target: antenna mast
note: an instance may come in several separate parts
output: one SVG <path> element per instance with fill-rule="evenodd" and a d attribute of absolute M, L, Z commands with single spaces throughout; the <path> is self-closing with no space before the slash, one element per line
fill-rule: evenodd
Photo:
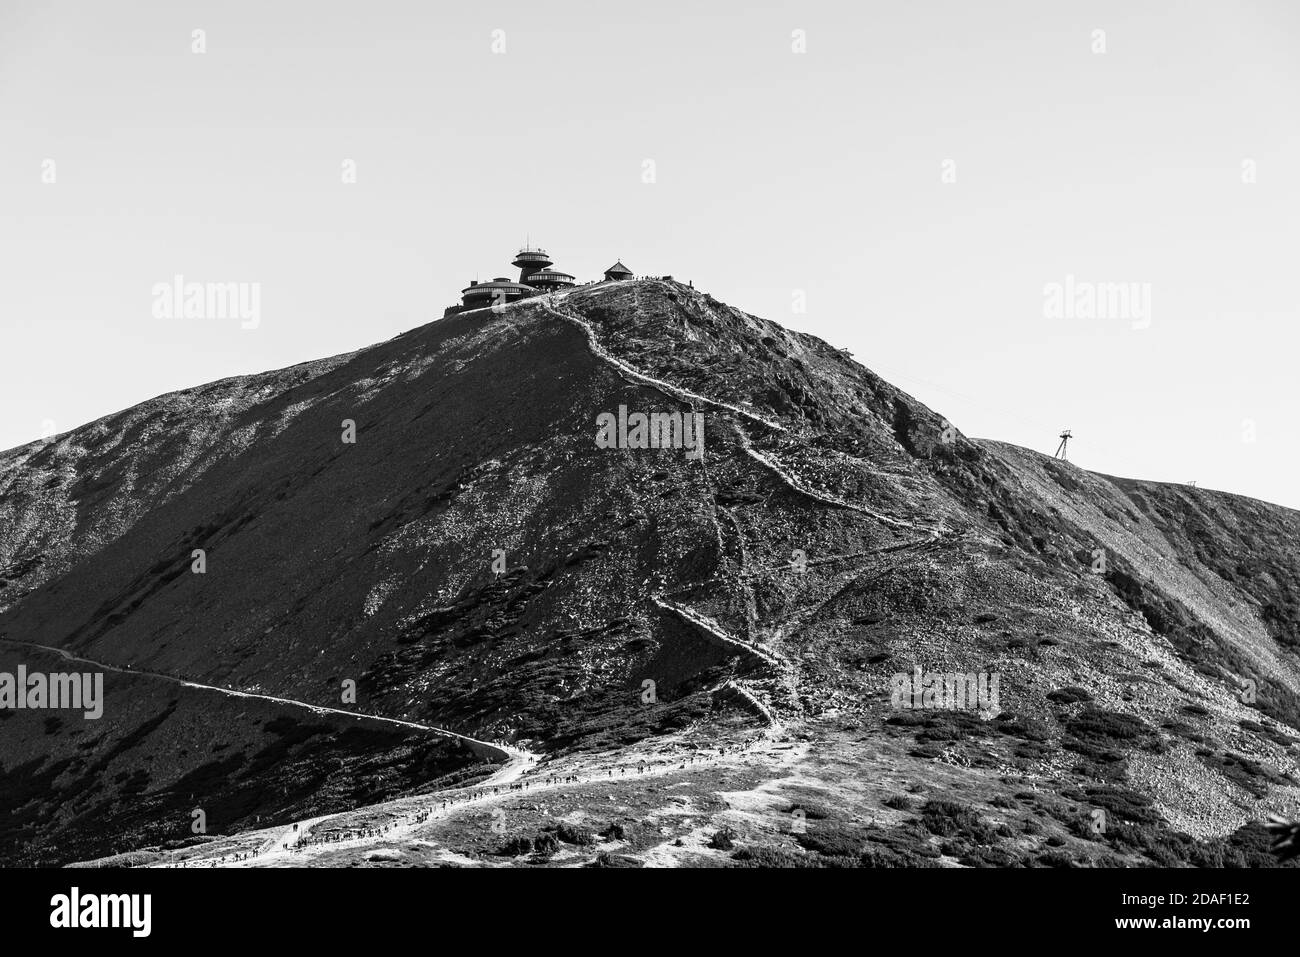
<path fill-rule="evenodd" d="M 1067 446 L 1068 440 L 1072 437 L 1071 430 L 1066 429 L 1062 432 L 1059 437 L 1061 441 L 1053 457 L 1058 458 L 1064 461 L 1068 461 L 1067 450 Z"/>

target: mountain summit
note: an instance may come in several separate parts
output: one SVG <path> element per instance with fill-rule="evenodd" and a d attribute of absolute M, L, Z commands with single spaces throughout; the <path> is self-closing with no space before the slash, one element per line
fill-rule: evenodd
<path fill-rule="evenodd" d="M 304 863 L 342 863 L 357 847 L 414 861 L 498 861 L 527 852 L 562 861 L 597 854 L 572 828 L 608 826 L 614 857 L 632 864 L 1264 863 L 1264 816 L 1293 802 L 1300 717 L 1300 513 L 1228 494 L 1102 476 L 1021 448 L 965 437 L 946 420 L 822 341 L 742 312 L 675 281 L 613 280 L 458 313 L 352 354 L 166 395 L 55 438 L 0 454 L 0 670 L 105 670 L 104 716 L 2 709 L 0 858 L 57 864 L 129 851 L 135 864 L 201 859 L 256 862 L 299 817 L 321 816 L 295 852 Z M 505 830 L 469 825 L 483 799 L 501 812 Z"/>

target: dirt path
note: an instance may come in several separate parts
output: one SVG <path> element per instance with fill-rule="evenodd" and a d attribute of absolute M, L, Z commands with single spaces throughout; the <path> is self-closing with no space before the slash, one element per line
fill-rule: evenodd
<path fill-rule="evenodd" d="M 572 787 L 620 781 L 638 781 L 677 772 L 716 765 L 727 759 L 733 760 L 753 754 L 761 745 L 771 744 L 785 729 L 773 719 L 773 723 L 755 740 L 743 747 L 724 748 L 715 753 L 689 755 L 648 761 L 645 771 L 637 771 L 638 762 L 630 758 L 618 763 L 605 762 L 593 767 L 577 765 L 569 769 L 541 771 L 524 764 L 513 769 L 514 773 L 507 776 L 507 769 L 464 792 L 446 792 L 402 798 L 311 820 L 302 824 L 297 832 L 284 832 L 293 835 L 286 850 L 280 838 L 269 851 L 241 861 L 221 860 L 217 866 L 234 867 L 259 867 L 279 862 L 299 866 L 326 853 L 387 845 L 409 838 L 433 821 L 450 818 L 468 809 L 480 810 L 513 798 Z M 400 813 L 401 819 L 387 828 L 370 828 L 377 832 L 336 841 L 295 845 L 295 841 L 307 839 L 311 829 L 324 822 L 352 815 L 386 813 Z M 512 790 L 508 786 L 526 775 L 532 775 L 526 788 Z M 609 773 L 621 769 L 626 773 Z"/>
<path fill-rule="evenodd" d="M 784 425 L 737 406 L 704 396 L 660 379 L 648 375 L 609 353 L 599 341 L 595 331 L 587 321 L 570 312 L 557 309 L 546 296 L 537 299 L 548 313 L 580 327 L 586 334 L 591 351 L 598 357 L 616 368 L 626 377 L 640 384 L 647 385 L 688 404 L 700 403 L 724 409 L 771 429 L 782 432 L 788 431 Z"/>
<path fill-rule="evenodd" d="M 591 351 L 599 358 L 613 366 L 627 378 L 640 384 L 648 385 L 672 397 L 690 404 L 700 403 L 725 410 L 776 431 L 789 432 L 785 426 L 748 410 L 700 394 L 646 374 L 610 353 L 602 344 L 590 323 L 567 309 L 557 308 L 547 296 L 541 296 L 536 299 L 549 314 L 578 326 L 585 332 Z M 794 491 L 825 504 L 858 512 L 891 527 L 924 531 L 936 538 L 950 531 L 943 525 L 922 525 L 882 513 L 809 488 L 774 461 L 754 449 L 747 434 L 737 426 L 736 433 L 746 454 L 772 472 Z"/>
<path fill-rule="evenodd" d="M 1 637 L 0 642 L 16 646 L 32 648 L 55 654 L 68 661 L 84 664 L 106 671 L 165 681 L 185 687 L 237 697 L 264 700 L 280 705 L 308 710 L 317 714 L 335 714 L 423 731 L 466 742 L 483 751 L 497 755 L 506 763 L 482 783 L 479 787 L 501 787 L 513 783 L 538 759 L 538 755 L 528 751 L 477 739 L 441 728 L 416 722 L 313 704 L 299 700 L 208 685 L 161 673 L 137 670 L 79 656 L 66 649 Z M 285 830 L 274 835 L 259 849 L 253 860 L 289 853 L 285 845 L 291 847 L 305 836 L 311 827 L 348 812 L 338 812 L 289 825 Z"/>
<path fill-rule="evenodd" d="M 241 692 L 232 688 L 224 688 L 154 671 L 138 671 L 74 654 L 70 650 L 49 645 L 40 645 L 33 641 L 19 641 L 15 638 L 0 638 L 1 643 L 49 651 L 73 662 L 88 664 L 103 671 L 115 671 L 121 675 L 133 675 L 171 682 L 185 688 L 194 688 L 237 698 L 253 698 L 307 710 L 317 714 L 337 714 L 353 718 L 424 731 L 466 742 L 499 755 L 499 760 L 509 762 L 514 757 L 533 753 L 488 741 L 483 741 L 442 728 L 398 718 L 386 718 L 382 715 L 371 714 L 323 705 L 314 705 L 310 702 L 253 692 Z"/>

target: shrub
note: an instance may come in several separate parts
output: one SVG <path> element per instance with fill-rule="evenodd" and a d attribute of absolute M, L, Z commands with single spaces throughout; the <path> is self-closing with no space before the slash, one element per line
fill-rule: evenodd
<path fill-rule="evenodd" d="M 613 840 L 624 841 L 629 839 L 632 830 L 629 826 L 622 823 L 615 822 L 610 824 L 600 833 L 603 838 L 607 840 Z"/>
<path fill-rule="evenodd" d="M 1051 736 L 1051 730 L 1045 722 L 1031 717 L 1017 717 L 1012 720 L 1001 724 L 999 728 L 1003 734 L 1030 742 L 1038 743 L 1050 740 Z"/>
<path fill-rule="evenodd" d="M 1251 759 L 1234 753 L 1220 753 L 1201 748 L 1196 754 L 1207 767 L 1217 770 L 1230 780 L 1249 791 L 1258 799 L 1266 796 L 1270 784 L 1285 784 L 1292 783 L 1287 778 Z"/>
<path fill-rule="evenodd" d="M 578 846 L 590 846 L 596 844 L 596 837 L 591 831 L 583 827 L 562 822 L 557 827 L 555 833 L 559 841 Z"/>
<path fill-rule="evenodd" d="M 884 721 L 885 725 L 905 727 L 922 726 L 927 724 L 928 716 L 924 711 L 918 710 L 909 710 L 891 716 Z"/>
<path fill-rule="evenodd" d="M 1248 719 L 1239 720 L 1239 726 L 1243 729 L 1263 736 L 1282 746 L 1287 747 L 1296 742 L 1296 739 L 1276 729 L 1270 728 L 1258 722 Z"/>
<path fill-rule="evenodd" d="M 520 856 L 528 854 L 532 852 L 534 848 L 534 843 L 530 838 L 523 836 L 516 836 L 511 838 L 499 849 L 498 854 L 505 856 Z"/>
<path fill-rule="evenodd" d="M 938 851 L 933 849 L 930 855 L 919 857 L 903 853 L 891 847 L 869 844 L 863 850 L 858 860 L 859 865 L 866 868 L 925 867 L 938 867 L 936 859 L 939 855 Z"/>
<path fill-rule="evenodd" d="M 822 824 L 803 833 L 795 835 L 796 841 L 803 847 L 826 857 L 858 857 L 862 854 L 863 840 L 860 834 L 837 824 Z"/>
<path fill-rule="evenodd" d="M 1153 800 L 1142 793 L 1119 787 L 1100 786 L 1086 788 L 1086 801 L 1095 807 L 1103 809 L 1109 817 L 1140 823 L 1153 823 L 1161 820 L 1159 816 L 1152 808 Z"/>
<path fill-rule="evenodd" d="M 1047 696 L 1048 701 L 1067 705 L 1082 702 L 1089 702 L 1093 700 L 1092 695 L 1085 689 L 1075 686 L 1067 686 L 1050 692 Z"/>
<path fill-rule="evenodd" d="M 732 859 L 745 867 L 764 868 L 816 868 L 825 866 L 823 860 L 815 855 L 801 854 L 781 849 L 761 847 L 763 848 L 741 848 L 734 853 Z"/>
<path fill-rule="evenodd" d="M 932 862 L 940 856 L 940 851 L 930 843 L 930 833 L 918 823 L 913 821 L 893 828 L 869 828 L 865 833 L 866 840 L 870 843 L 864 854 L 868 852 L 872 845 L 879 845 L 891 853 L 888 856 L 899 858 L 906 866 L 923 866 L 928 862 Z"/>
<path fill-rule="evenodd" d="M 1200 733 L 1192 726 L 1184 722 L 1176 720 L 1168 720 L 1162 723 L 1161 727 L 1173 735 L 1195 743 L 1209 743 L 1210 739 Z"/>
<path fill-rule="evenodd" d="M 1080 754 L 1091 761 L 1106 764 L 1123 761 L 1125 751 L 1137 747 L 1152 747 L 1160 742 L 1159 735 L 1140 719 L 1134 716 L 1087 706 L 1065 724 L 1066 735 L 1062 738 L 1062 747 Z M 1086 767 L 1087 772 L 1105 778 L 1114 777 L 1113 773 Z"/>
<path fill-rule="evenodd" d="M 996 836 L 993 828 L 984 823 L 978 814 L 965 805 L 945 800 L 930 800 L 923 809 L 921 822 L 926 829 L 938 836 L 956 836 L 963 837 L 976 844 L 992 844 Z"/>
<path fill-rule="evenodd" d="M 625 855 L 616 855 L 606 851 L 602 851 L 597 854 L 595 859 L 586 866 L 594 868 L 635 868 L 644 866 L 642 861 Z"/>
<path fill-rule="evenodd" d="M 1057 850 L 1046 851 L 1038 855 L 1034 862 L 1036 866 L 1050 868 L 1071 868 L 1075 866 L 1074 861 L 1064 852 Z"/>
<path fill-rule="evenodd" d="M 826 818 L 829 813 L 825 807 L 816 804 L 806 803 L 800 803 L 792 804 L 786 813 L 793 814 L 797 811 L 802 811 L 803 815 L 806 820 L 821 820 Z"/>
<path fill-rule="evenodd" d="M 707 842 L 707 846 L 713 849 L 726 851 L 734 849 L 737 832 L 729 826 L 725 826 L 714 833 Z"/>
<path fill-rule="evenodd" d="M 980 719 L 977 714 L 967 711 L 938 710 L 927 713 L 924 731 L 916 737 L 918 742 L 933 741 L 952 741 L 970 738 L 982 738 L 990 736 L 990 728 L 988 723 Z"/>
<path fill-rule="evenodd" d="M 1130 742 L 1139 740 L 1153 733 L 1149 727 L 1137 716 L 1107 711 L 1096 707 L 1083 710 L 1066 724 L 1067 731 L 1079 738 L 1086 740 Z"/>
<path fill-rule="evenodd" d="M 970 848 L 958 857 L 959 863 L 969 867 L 986 868 L 1003 868 L 1017 866 L 1021 866 L 1022 862 L 1016 857 L 1001 848 L 988 847 Z"/>

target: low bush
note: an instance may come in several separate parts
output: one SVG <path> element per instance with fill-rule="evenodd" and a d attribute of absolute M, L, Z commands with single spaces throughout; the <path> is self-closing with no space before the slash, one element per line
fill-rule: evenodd
<path fill-rule="evenodd" d="M 533 840 L 525 836 L 516 836 L 511 838 L 498 850 L 498 854 L 505 856 L 520 856 L 530 854 L 534 848 Z"/>
<path fill-rule="evenodd" d="M 1034 860 L 1034 866 L 1049 868 L 1073 868 L 1076 864 L 1067 853 L 1057 850 L 1041 852 Z"/>
<path fill-rule="evenodd" d="M 859 832 L 834 823 L 824 823 L 795 836 L 796 841 L 803 847 L 826 857 L 857 857 L 861 856 L 864 840 Z"/>
<path fill-rule="evenodd" d="M 1085 689 L 1075 686 L 1067 686 L 1048 693 L 1047 699 L 1055 703 L 1068 705 L 1083 702 L 1089 702 L 1093 700 L 1092 695 Z"/>
<path fill-rule="evenodd" d="M 600 834 L 605 840 L 613 840 L 624 841 L 629 839 L 631 835 L 631 830 L 630 826 L 616 822 L 607 826 Z"/>
<path fill-rule="evenodd" d="M 724 826 L 713 834 L 707 843 L 707 846 L 713 849 L 726 851 L 734 849 L 737 832 L 732 828 L 728 826 Z"/>
<path fill-rule="evenodd" d="M 555 834 L 559 841 L 578 846 L 591 846 L 597 842 L 595 835 L 589 830 L 583 827 L 562 822 L 556 827 Z"/>
<path fill-rule="evenodd" d="M 1081 755 L 1095 765 L 1115 764 L 1124 760 L 1125 752 L 1137 748 L 1153 749 L 1162 742 L 1159 734 L 1135 716 L 1105 710 L 1089 705 L 1067 722 L 1061 746 Z M 1117 770 L 1084 765 L 1080 772 L 1110 780 L 1118 776 Z"/>
<path fill-rule="evenodd" d="M 636 868 L 644 866 L 642 861 L 625 855 L 616 855 L 606 851 L 602 851 L 597 854 L 595 859 L 585 866 L 595 868 Z"/>
<path fill-rule="evenodd" d="M 757 868 L 817 868 L 825 866 L 823 859 L 815 855 L 806 854 L 773 848 L 762 847 L 758 848 L 740 848 L 733 854 L 732 859 L 742 866 Z"/>
<path fill-rule="evenodd" d="M 984 823 L 978 814 L 965 805 L 945 800 L 930 800 L 922 811 L 921 824 L 934 835 L 945 837 L 962 837 L 976 844 L 992 844 L 996 838 L 995 829 Z"/>
<path fill-rule="evenodd" d="M 1292 782 L 1272 769 L 1244 756 L 1229 752 L 1225 753 L 1212 751 L 1208 749 L 1198 749 L 1197 755 L 1205 766 L 1214 769 L 1258 798 L 1266 797 L 1270 785 L 1284 785 Z"/>
<path fill-rule="evenodd" d="M 1152 807 L 1153 803 L 1152 799 L 1141 793 L 1124 788 L 1109 786 L 1088 787 L 1084 795 L 1087 803 L 1106 812 L 1109 818 L 1141 823 L 1153 823 L 1162 820 Z"/>

